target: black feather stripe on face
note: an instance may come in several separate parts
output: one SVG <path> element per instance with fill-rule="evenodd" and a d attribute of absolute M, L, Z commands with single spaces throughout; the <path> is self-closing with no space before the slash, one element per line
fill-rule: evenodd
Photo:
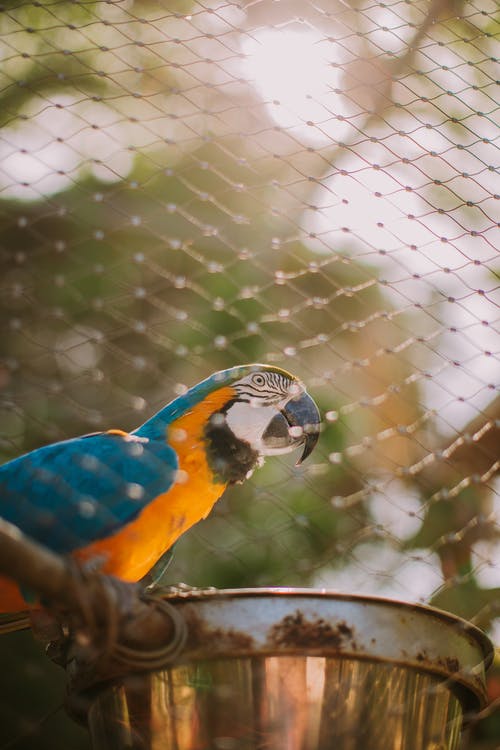
<path fill-rule="evenodd" d="M 204 435 L 206 440 L 207 460 L 216 481 L 227 484 L 242 482 L 255 467 L 259 460 L 259 455 L 248 442 L 238 439 L 227 425 L 224 412 L 217 412 L 210 417 L 204 431 Z"/>
<path fill-rule="evenodd" d="M 275 403 L 285 398 L 290 395 L 290 388 L 293 382 L 292 378 L 279 372 L 267 371 L 262 371 L 245 378 L 234 386 L 239 396 L 243 400 L 262 400 L 263 403 Z"/>

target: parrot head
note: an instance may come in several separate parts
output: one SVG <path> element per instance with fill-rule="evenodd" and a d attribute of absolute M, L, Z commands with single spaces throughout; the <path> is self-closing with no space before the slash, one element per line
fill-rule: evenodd
<path fill-rule="evenodd" d="M 306 391 L 304 386 L 295 376 L 280 368 L 259 364 L 254 364 L 223 371 L 212 376 L 210 380 L 218 384 L 227 394 L 227 400 L 210 414 L 204 432 L 209 462 L 215 475 L 224 482 L 241 482 L 251 474 L 254 468 L 262 464 L 267 455 L 283 454 L 301 448 L 302 452 L 297 465 L 309 456 L 318 441 L 321 419 L 316 404 Z"/>

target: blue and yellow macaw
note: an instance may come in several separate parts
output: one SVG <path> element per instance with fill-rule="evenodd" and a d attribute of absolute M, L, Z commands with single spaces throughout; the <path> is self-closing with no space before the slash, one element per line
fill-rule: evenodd
<path fill-rule="evenodd" d="M 83 563 L 97 565 L 102 571 L 127 581 L 140 581 L 186 529 L 207 516 L 228 485 L 244 481 L 267 455 L 285 453 L 303 445 L 303 451 L 299 463 L 311 453 L 318 439 L 320 422 L 318 409 L 300 381 L 283 369 L 254 363 L 218 372 L 175 399 L 133 432 L 114 430 L 71 439 L 37 449 L 0 467 L 0 517 L 14 524 L 28 536 L 59 554 L 72 556 Z M 27 609 L 27 604 L 15 582 L 0 576 L 0 612 L 11 613 Z M 16 618 L 9 616 L 10 630 Z"/>

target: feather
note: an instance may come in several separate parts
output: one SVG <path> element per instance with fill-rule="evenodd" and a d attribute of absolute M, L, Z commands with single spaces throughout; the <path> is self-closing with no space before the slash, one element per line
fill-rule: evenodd
<path fill-rule="evenodd" d="M 0 516 L 22 529 L 24 533 L 58 553 L 65 554 L 97 540 L 107 537 L 134 519 L 147 504 L 158 495 L 167 491 L 173 483 L 177 464 L 175 452 L 164 442 L 144 440 L 121 435 L 103 433 L 49 445 L 22 456 L 0 467 Z"/>

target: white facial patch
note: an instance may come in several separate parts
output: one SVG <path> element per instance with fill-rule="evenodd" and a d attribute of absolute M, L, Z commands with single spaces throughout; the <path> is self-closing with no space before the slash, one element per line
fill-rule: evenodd
<path fill-rule="evenodd" d="M 297 430 L 292 437 L 291 430 L 296 428 L 290 428 L 290 436 L 292 440 L 287 444 L 273 446 L 269 441 L 264 442 L 263 437 L 267 431 L 272 419 L 279 414 L 279 409 L 275 406 L 255 406 L 247 402 L 236 402 L 229 409 L 225 416 L 227 426 L 237 438 L 246 442 L 263 456 L 285 454 L 297 447 L 292 438 L 299 437 L 304 433 L 300 427 L 300 436 Z"/>
<path fill-rule="evenodd" d="M 229 409 L 226 414 L 226 423 L 235 436 L 239 439 L 249 443 L 254 449 L 259 449 L 261 445 L 262 437 L 274 415 L 278 412 L 274 406 L 254 406 L 245 402 L 235 402 Z"/>

